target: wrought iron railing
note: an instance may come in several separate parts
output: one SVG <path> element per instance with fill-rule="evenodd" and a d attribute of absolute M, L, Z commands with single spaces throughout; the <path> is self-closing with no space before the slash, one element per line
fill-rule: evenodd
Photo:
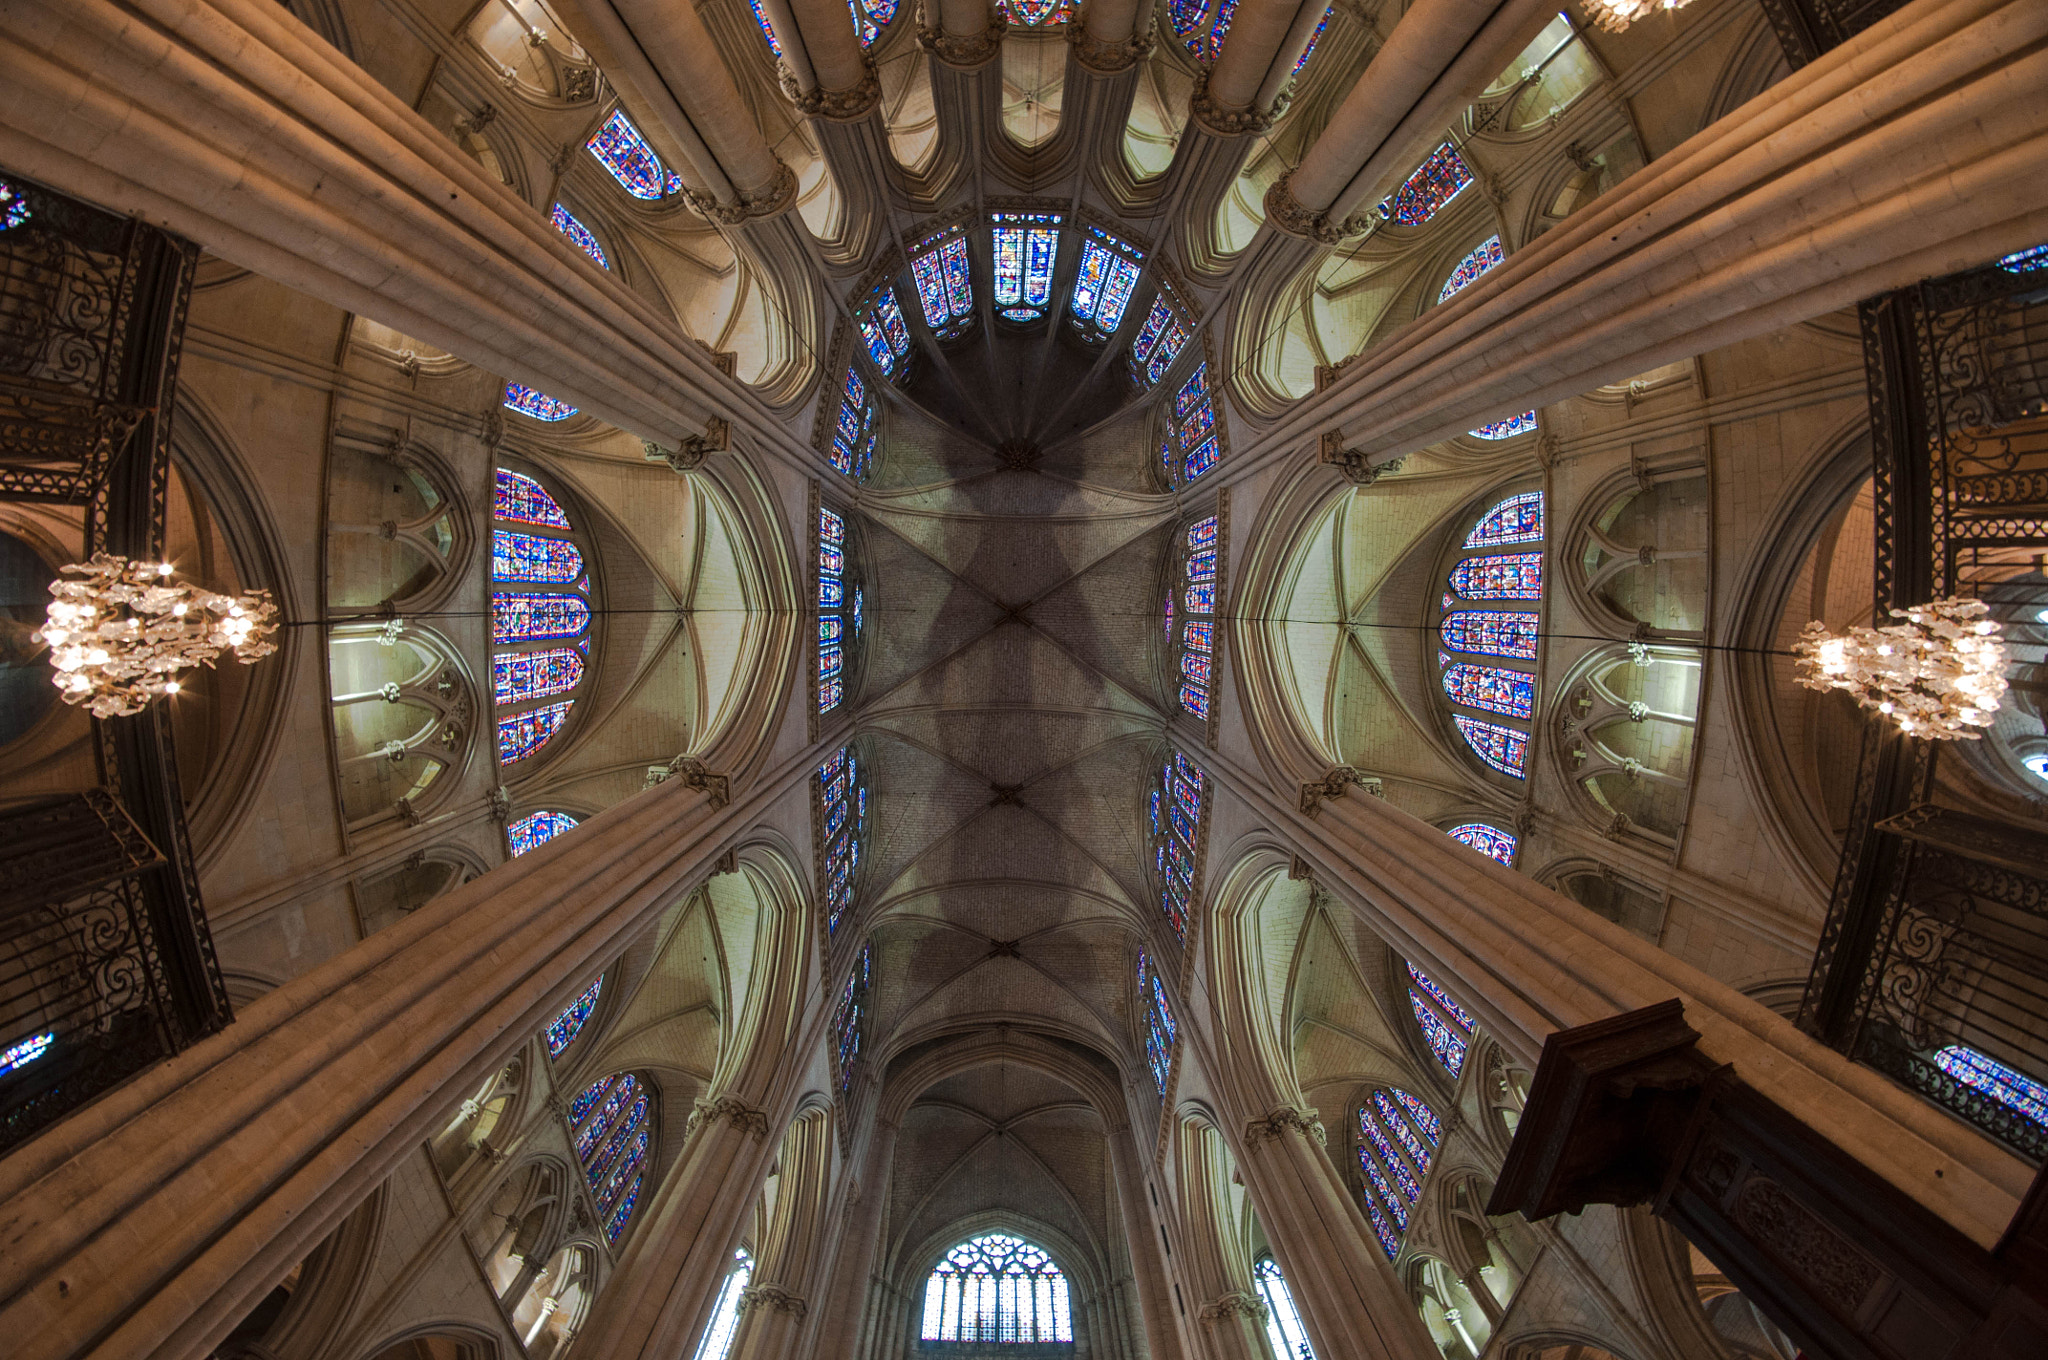
<path fill-rule="evenodd" d="M 1903 6 L 1907 0 L 1760 0 L 1793 70 L 1797 69 Z"/>
<path fill-rule="evenodd" d="M 2048 1160 L 2048 1122 L 2029 1119 L 1957 1075 L 1956 1048 L 1971 1050 L 2037 1082 L 2048 1083 L 2048 825 L 2038 800 L 1986 785 L 1979 754 L 1906 739 L 1885 724 L 1868 727 L 1844 852 L 1800 1015 L 1801 1025 L 1840 1051 L 1887 1073 L 2036 1161 Z M 2048 543 L 2048 272 L 2014 260 L 1933 280 L 1868 301 L 1861 308 L 1874 446 L 1877 603 L 1881 611 L 1953 594 L 1983 599 L 2008 627 L 2017 661 L 2011 678 L 2020 689 L 2040 692 L 2048 582 L 2040 564 Z"/>
<path fill-rule="evenodd" d="M 225 1025 L 231 1013 L 200 902 L 167 717 L 154 711 L 91 724 L 100 787 L 6 808 L 0 815 L 0 1052 L 14 1055 L 0 1069 L 0 1152 L 146 1065 Z M 179 350 L 198 250 L 166 232 L 65 197 L 0 170 L 0 501 L 77 506 L 82 518 L 81 552 L 110 551 L 150 561 L 162 556 L 170 470 L 170 430 Z"/>

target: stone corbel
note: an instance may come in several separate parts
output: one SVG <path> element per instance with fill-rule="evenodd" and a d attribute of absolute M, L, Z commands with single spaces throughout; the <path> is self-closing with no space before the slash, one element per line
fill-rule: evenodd
<path fill-rule="evenodd" d="M 721 1096 L 709 1101 L 698 1099 L 687 1123 L 686 1137 L 694 1136 L 699 1129 L 722 1120 L 729 1122 L 739 1131 L 752 1134 L 756 1139 L 765 1139 L 768 1133 L 768 1121 L 766 1112 L 731 1096 Z"/>
<path fill-rule="evenodd" d="M 1264 203 L 1267 219 L 1279 230 L 1294 236 L 1327 245 L 1335 245 L 1348 236 L 1355 236 L 1367 231 L 1373 219 L 1365 212 L 1356 213 L 1334 224 L 1323 211 L 1306 208 L 1291 192 L 1292 170 L 1281 176 L 1266 192 Z"/>
<path fill-rule="evenodd" d="M 1225 107 L 1208 93 L 1208 82 L 1211 68 L 1203 67 L 1198 70 L 1190 100 L 1190 114 L 1194 121 L 1207 131 L 1217 136 L 1230 137 L 1264 134 L 1285 114 L 1291 102 L 1291 89 L 1283 89 L 1269 110 L 1261 110 L 1254 105 L 1238 108 Z"/>
<path fill-rule="evenodd" d="M 1371 486 L 1381 477 L 1398 471 L 1404 462 L 1403 458 L 1390 459 L 1377 464 L 1371 463 L 1365 453 L 1344 446 L 1342 431 L 1333 430 L 1322 433 L 1318 442 L 1318 462 L 1338 468 L 1348 481 L 1358 486 Z"/>
<path fill-rule="evenodd" d="M 778 75 L 782 90 L 800 113 L 833 121 L 854 121 L 864 117 L 879 104 L 881 93 L 876 67 L 872 59 L 863 56 L 863 76 L 853 87 L 841 90 L 815 89 L 807 92 L 800 89 L 794 74 L 786 65 L 779 67 Z"/>
<path fill-rule="evenodd" d="M 511 818 L 512 798 L 508 787 L 500 785 L 491 789 L 488 795 L 490 811 L 493 820 L 502 826 L 508 824 Z"/>
<path fill-rule="evenodd" d="M 808 1313 L 807 1301 L 798 1295 L 773 1283 L 747 1287 L 740 1294 L 739 1309 L 743 1312 L 756 1307 L 766 1307 L 800 1320 Z"/>
<path fill-rule="evenodd" d="M 1009 27 L 1008 19 L 999 14 L 992 14 L 989 24 L 982 33 L 965 36 L 949 35 L 939 28 L 920 25 L 918 32 L 918 44 L 949 67 L 960 70 L 974 70 L 986 65 L 999 54 L 1001 43 Z"/>
<path fill-rule="evenodd" d="M 1241 1316 L 1258 1323 L 1264 1323 L 1268 1313 L 1266 1304 L 1256 1295 L 1240 1291 L 1233 1291 L 1221 1295 L 1202 1307 L 1199 1315 L 1202 1322 L 1212 1325 L 1234 1316 Z"/>
<path fill-rule="evenodd" d="M 700 467 L 711 452 L 724 451 L 730 447 L 730 422 L 718 417 L 707 419 L 705 434 L 686 437 L 677 449 L 668 449 L 653 441 L 642 440 L 645 461 L 652 463 L 666 463 L 679 475 Z"/>
<path fill-rule="evenodd" d="M 1267 1139 L 1278 1140 L 1291 1130 L 1319 1144 L 1326 1142 L 1326 1131 L 1315 1110 L 1306 1110 L 1290 1105 L 1277 1107 L 1262 1118 L 1247 1122 L 1245 1133 L 1247 1149 L 1254 1148 Z"/>
<path fill-rule="evenodd" d="M 666 782 L 669 777 L 679 778 L 688 787 L 708 794 L 714 810 L 726 806 L 730 800 L 730 784 L 728 776 L 708 772 L 700 760 L 687 756 L 678 756 L 668 763 L 665 777 L 655 779 L 650 768 L 647 785 Z"/>
<path fill-rule="evenodd" d="M 1377 777 L 1364 775 L 1351 766 L 1337 766 L 1331 768 L 1320 781 L 1302 783 L 1300 787 L 1299 811 L 1312 818 L 1317 814 L 1321 800 L 1341 798 L 1348 788 L 1357 786 L 1371 796 L 1384 798 L 1383 782 Z"/>
<path fill-rule="evenodd" d="M 1067 36 L 1079 65 L 1095 74 L 1109 75 L 1121 73 L 1152 54 L 1155 44 L 1152 33 L 1136 34 L 1122 41 L 1103 41 L 1090 37 L 1083 22 L 1070 22 L 1067 26 Z"/>

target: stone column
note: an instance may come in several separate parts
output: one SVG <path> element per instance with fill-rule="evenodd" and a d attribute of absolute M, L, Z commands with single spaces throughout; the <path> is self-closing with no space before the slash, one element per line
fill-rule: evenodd
<path fill-rule="evenodd" d="M 1177 1314 L 1172 1286 L 1160 1255 L 1156 1216 L 1151 1212 L 1147 1190 L 1147 1160 L 1135 1139 L 1135 1131 L 1125 1124 L 1110 1130 L 1108 1140 L 1119 1210 L 1124 1220 L 1126 1243 L 1133 1266 L 1136 1311 L 1140 1314 L 1146 1351 L 1153 1357 L 1169 1357 L 1180 1353 L 1182 1346 L 1174 1324 Z"/>
<path fill-rule="evenodd" d="M 814 87 L 789 91 L 806 112 L 819 111 L 805 106 L 805 101 L 815 96 L 829 116 L 844 116 L 839 110 L 852 105 L 871 106 L 879 96 L 873 64 L 861 47 L 845 0 L 789 0 L 816 82 Z"/>
<path fill-rule="evenodd" d="M 821 1255 L 828 1249 L 826 1213 L 829 1202 L 833 1131 L 830 1111 L 814 1110 L 795 1120 L 782 1141 L 779 1154 L 780 1171 L 775 1205 L 751 1282 L 742 1297 L 744 1316 L 731 1353 L 735 1360 L 774 1360 L 794 1354 L 812 1304 L 805 1292 L 811 1289 Z"/>
<path fill-rule="evenodd" d="M 455 1095 L 474 1088 L 538 1031 L 603 967 L 709 874 L 726 841 L 808 771 L 799 765 L 738 804 L 728 803 L 726 779 L 693 769 L 590 819 L 574 831 L 454 891 L 334 959 L 250 1003 L 230 1027 L 118 1088 L 0 1160 L 0 1327 L 16 1360 L 61 1360 L 90 1350 L 97 1357 L 201 1358 L 301 1259 L 433 1132 Z M 693 1175 L 682 1175 L 663 1194 L 702 1192 Z"/>
<path fill-rule="evenodd" d="M 1277 111 L 1270 106 L 1254 107 L 1277 53 L 1295 25 L 1298 12 L 1312 4 L 1318 17 L 1328 0 L 1240 0 L 1220 54 L 1214 65 L 1198 73 L 1192 99 L 1192 117 L 1217 131 L 1258 132 L 1270 127 Z"/>
<path fill-rule="evenodd" d="M 1265 1360 L 1265 1348 L 1260 1341 L 1264 1306 L 1250 1279 L 1249 1265 L 1234 1241 L 1236 1224 L 1230 1220 L 1228 1200 L 1229 1166 L 1218 1133 L 1205 1125 L 1183 1123 L 1178 1136 L 1181 1238 L 1186 1282 L 1193 1288 L 1197 1301 L 1197 1337 L 1204 1354 L 1216 1360 Z"/>
<path fill-rule="evenodd" d="M 492 372 L 529 383 L 636 434 L 678 448 L 717 419 L 808 465 L 816 460 L 749 389 L 723 374 L 666 310 L 641 298 L 584 258 L 533 206 L 518 199 L 370 76 L 269 0 L 72 0 L 55 6 L 21 0 L 0 9 L 0 116 L 10 168 L 73 195 L 165 225 L 230 261 L 342 308 L 370 316 Z"/>
<path fill-rule="evenodd" d="M 836 1228 L 827 1247 L 834 1253 L 822 1298 L 878 1308 L 884 1303 L 884 1283 L 873 1278 L 888 1198 L 898 1126 L 877 1117 L 869 1136 L 859 1175 L 858 1196 L 847 1209 L 842 1226 Z M 824 1357 L 855 1357 L 868 1308 L 857 1306 L 825 1311 L 814 1321 L 809 1354 Z"/>

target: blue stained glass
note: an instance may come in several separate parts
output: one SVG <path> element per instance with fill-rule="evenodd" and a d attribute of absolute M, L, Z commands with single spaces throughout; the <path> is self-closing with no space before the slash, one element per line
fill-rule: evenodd
<path fill-rule="evenodd" d="M 1462 598 L 1478 600 L 1492 599 L 1537 600 L 1542 599 L 1543 559 L 1541 553 L 1526 553 L 1467 558 L 1460 561 L 1450 574 L 1449 584 Z"/>
<path fill-rule="evenodd" d="M 608 258 L 597 240 L 584 224 L 559 203 L 553 205 L 550 221 L 557 229 L 590 258 L 604 268 L 609 268 Z"/>
<path fill-rule="evenodd" d="M 622 1075 L 616 1084 L 612 1086 L 595 1113 L 586 1120 L 576 1132 L 576 1151 L 580 1161 L 587 1162 L 615 1125 L 639 1090 L 638 1081 L 631 1073 Z"/>
<path fill-rule="evenodd" d="M 586 1162 L 586 1181 L 592 1190 L 598 1190 L 602 1184 L 606 1173 L 627 1145 L 632 1135 L 644 1121 L 648 1108 L 647 1096 L 643 1093 L 634 1103 L 631 1110 L 601 1146 L 599 1151 Z"/>
<path fill-rule="evenodd" d="M 1204 64 L 1213 63 L 1219 56 L 1233 18 L 1237 0 L 1214 0 L 1213 13 L 1209 0 L 1169 0 L 1169 17 L 1177 34 L 1191 55 Z"/>
<path fill-rule="evenodd" d="M 576 649 L 562 648 L 529 652 L 497 653 L 492 656 L 494 703 L 505 706 L 567 693 L 579 684 L 584 675 L 585 659 Z"/>
<path fill-rule="evenodd" d="M 561 1012 L 545 1031 L 545 1041 L 551 1058 L 558 1057 L 579 1035 L 592 1013 L 601 993 L 604 978 L 601 974 L 579 997 Z M 515 838 L 515 854 L 522 853 Z M 566 819 L 571 827 L 575 825 L 574 819 Z M 559 817 L 563 814 L 534 814 Z"/>
<path fill-rule="evenodd" d="M 1439 146 L 1378 209 L 1384 219 L 1402 225 L 1419 225 L 1426 222 L 1473 182 L 1473 174 L 1455 148 L 1446 143 Z"/>
<path fill-rule="evenodd" d="M 1145 952 L 1141 950 L 1138 957 L 1138 976 L 1141 998 L 1146 1009 L 1146 1049 L 1147 1061 L 1160 1095 L 1165 1096 L 1172 1071 L 1173 1049 L 1177 1031 L 1164 985 Z"/>
<path fill-rule="evenodd" d="M 1132 347 L 1130 365 L 1133 374 L 1144 387 L 1155 383 L 1177 357 L 1189 336 L 1187 324 L 1163 289 L 1157 296 Z"/>
<path fill-rule="evenodd" d="M 1379 1153 L 1382 1166 L 1391 1176 L 1399 1188 L 1402 1200 L 1411 1205 L 1420 1196 L 1420 1184 L 1413 1171 L 1400 1155 L 1382 1127 L 1377 1113 L 1368 1106 L 1362 1106 L 1359 1118 L 1360 1127 L 1373 1149 Z"/>
<path fill-rule="evenodd" d="M 1493 235 L 1463 258 L 1441 287 L 1437 300 L 1440 304 L 1460 291 L 1483 274 L 1503 261 L 1504 253 L 1499 236 Z"/>
<path fill-rule="evenodd" d="M 538 420 L 551 423 L 567 419 L 577 413 L 577 408 L 516 382 L 508 382 L 503 399 L 503 407 Z"/>
<path fill-rule="evenodd" d="M 1936 1066 L 1956 1080 L 1987 1095 L 2038 1126 L 2048 1126 L 2048 1086 L 1968 1046 L 1952 1045 L 1935 1052 L 1932 1059 Z"/>
<path fill-rule="evenodd" d="M 1073 19 L 1073 0 L 997 0 L 996 9 L 1014 22 L 1026 27 L 1047 27 L 1069 22 Z"/>
<path fill-rule="evenodd" d="M 1507 866 L 1512 866 L 1518 843 L 1514 835 L 1485 824 L 1473 823 L 1450 828 L 1447 835 Z"/>
<path fill-rule="evenodd" d="M 842 543 L 844 539 L 844 522 L 842 517 L 830 509 L 821 508 L 819 512 L 819 533 L 821 542 L 835 544 Z"/>
<path fill-rule="evenodd" d="M 1157 382 L 1176 359 L 1190 337 L 1190 332 L 1185 320 L 1177 316 L 1164 337 L 1153 350 L 1144 368 L 1143 379 L 1147 386 Z"/>
<path fill-rule="evenodd" d="M 585 1088 L 571 1103 L 568 1110 L 567 1119 L 572 1128 L 581 1124 L 583 1120 L 609 1090 L 618 1077 L 614 1074 L 602 1078 Z"/>
<path fill-rule="evenodd" d="M 13 229 L 28 221 L 33 215 L 21 190 L 12 184 L 0 182 L 0 232 Z M 49 1043 L 45 1043 L 20 1061 L 24 1063 L 41 1054 Z M 13 1054 L 16 1048 L 25 1048 L 29 1045 L 37 1043 L 39 1039 L 33 1038 L 7 1050 L 5 1054 Z M 40 1036 L 53 1042 L 54 1036 Z M 0 1071 L 12 1070 L 0 1065 Z M 4 1061 L 4 1055 L 0 1055 L 0 1061 Z"/>
<path fill-rule="evenodd" d="M 1537 655 L 1539 617 L 1536 613 L 1483 610 L 1459 610 L 1445 616 L 1440 627 L 1440 635 L 1444 646 L 1455 651 L 1532 661 Z"/>
<path fill-rule="evenodd" d="M 2019 274 L 2035 272 L 2048 268 L 2048 242 L 2005 255 L 1997 261 L 1998 266 L 2008 272 Z M 16 224 L 11 206 L 8 219 L 0 231 Z"/>
<path fill-rule="evenodd" d="M 1210 548 L 1215 545 L 1218 534 L 1218 518 L 1212 515 L 1196 521 L 1188 528 L 1186 535 L 1187 546 L 1191 549 L 1201 549 Z"/>
<path fill-rule="evenodd" d="M 578 549 L 569 541 L 498 529 L 492 534 L 492 567 L 494 580 L 502 582 L 572 585 L 584 574 L 583 558 Z"/>
<path fill-rule="evenodd" d="M 574 701 L 567 700 L 543 707 L 500 718 L 497 725 L 499 762 L 503 765 L 530 757 L 545 745 L 563 725 Z"/>
<path fill-rule="evenodd" d="M 898 0 L 847 0 L 855 31 L 863 48 L 872 47 L 882 31 L 892 20 L 896 12 Z"/>
<path fill-rule="evenodd" d="M 1206 687 L 1210 681 L 1211 658 L 1190 652 L 1181 657 L 1181 671 L 1188 679 Z"/>
<path fill-rule="evenodd" d="M 1537 414 L 1534 410 L 1483 425 L 1469 432 L 1474 437 L 1490 441 L 1499 441 L 1534 432 L 1538 429 Z"/>
<path fill-rule="evenodd" d="M 837 645 L 821 646 L 819 657 L 819 673 L 821 678 L 827 678 L 838 675 L 840 671 L 842 658 L 841 650 Z"/>
<path fill-rule="evenodd" d="M 616 110 L 587 144 L 587 149 L 633 197 L 648 201 L 661 200 L 676 186 L 676 177 L 667 173 L 652 148 L 622 110 Z"/>
<path fill-rule="evenodd" d="M 1392 1230 L 1378 1207 L 1368 1200 L 1367 1206 L 1373 1225 L 1375 1233 L 1387 1257 L 1392 1260 L 1399 1251 L 1399 1236 Z"/>
<path fill-rule="evenodd" d="M 972 304 L 965 240 L 958 233 L 912 257 L 912 272 L 924 318 L 928 326 L 943 337 L 956 333 L 956 327 L 971 316 Z"/>
<path fill-rule="evenodd" d="M 872 944 L 865 944 L 843 992 L 834 1021 L 838 1083 L 842 1092 L 849 1088 L 863 1045 L 866 1005 L 871 980 Z"/>
<path fill-rule="evenodd" d="M 1195 717 L 1206 720 L 1209 713 L 1209 696 L 1206 690 L 1191 682 L 1183 682 L 1179 689 L 1178 696 L 1182 709 Z"/>
<path fill-rule="evenodd" d="M 1409 1116 L 1421 1130 L 1432 1148 L 1442 1145 L 1442 1129 L 1441 1120 L 1427 1104 L 1411 1093 L 1399 1088 L 1391 1088 L 1391 1096 Z"/>
<path fill-rule="evenodd" d="M 1426 1176 L 1432 1164 L 1433 1158 L 1431 1149 L 1405 1119 L 1401 1118 L 1394 1101 L 1386 1090 L 1375 1091 L 1372 1099 L 1383 1126 L 1407 1153 L 1419 1173 Z"/>
<path fill-rule="evenodd" d="M 836 579 L 824 578 L 819 583 L 819 605 L 825 608 L 836 608 L 844 604 L 844 583 Z"/>
<path fill-rule="evenodd" d="M 1106 335 L 1117 330 L 1140 271 L 1126 244 L 1097 228 L 1090 227 L 1084 244 L 1079 273 L 1072 293 L 1071 310 L 1076 319 L 1097 334 Z"/>
<path fill-rule="evenodd" d="M 1311 35 L 1307 45 L 1289 74 L 1298 75 L 1310 58 L 1326 28 L 1334 12 L 1334 6 L 1327 8 Z"/>
<path fill-rule="evenodd" d="M 1454 723 L 1468 744 L 1489 766 L 1505 774 L 1523 779 L 1529 735 L 1521 731 L 1457 714 L 1453 716 Z"/>
<path fill-rule="evenodd" d="M 1469 549 L 1537 541 L 1544 537 L 1544 499 L 1541 490 L 1518 494 L 1501 501 L 1484 515 L 1468 535 L 1462 546 Z"/>
<path fill-rule="evenodd" d="M 1197 367 L 1174 397 L 1173 417 L 1176 425 L 1184 424 L 1190 417 L 1209 405 L 1206 363 Z"/>
<path fill-rule="evenodd" d="M 748 0 L 766 42 L 773 55 L 779 59 L 783 58 L 784 53 L 776 37 L 770 20 L 760 0 Z"/>
<path fill-rule="evenodd" d="M 1439 1061 L 1451 1076 L 1456 1077 L 1461 1070 L 1466 1051 L 1466 1042 L 1426 1006 L 1418 995 L 1411 991 L 1411 1005 L 1426 1041 Z"/>
<path fill-rule="evenodd" d="M 0 1075 L 19 1070 L 42 1056 L 54 1045 L 56 1038 L 54 1032 L 45 1032 L 19 1041 L 0 1051 Z M 13 193 L 11 187 L 0 182 L 0 205 L 5 205 L 9 218 L 0 230 L 11 228 L 27 218 L 27 210 L 19 201 L 5 196 Z M 18 220 L 12 215 L 18 206 L 21 215 Z"/>
<path fill-rule="evenodd" d="M 1183 644 L 1193 651 L 1206 653 L 1212 651 L 1213 633 L 1213 622 L 1190 622 L 1184 625 Z"/>
<path fill-rule="evenodd" d="M 631 1149 L 608 1174 L 601 1185 L 593 1184 L 592 1188 L 601 1213 L 607 1211 L 618 1201 L 630 1178 L 638 1173 L 651 1143 L 650 1130 L 641 1127 L 631 1141 Z"/>
<path fill-rule="evenodd" d="M 909 333 L 899 304 L 892 288 L 885 283 L 877 287 L 858 318 L 865 345 L 872 361 L 887 375 L 894 376 L 900 359 L 909 352 Z"/>
<path fill-rule="evenodd" d="M 1533 710 L 1533 677 L 1527 673 L 1459 662 L 1442 671 L 1441 681 L 1444 691 L 1454 702 L 1517 719 L 1528 720 Z"/>
<path fill-rule="evenodd" d="M 870 470 L 878 438 L 879 413 L 868 397 L 866 386 L 854 369 L 849 367 L 845 376 L 837 421 L 830 449 L 830 458 L 837 470 L 857 480 L 864 480 Z"/>
<path fill-rule="evenodd" d="M 1203 474 L 1213 466 L 1219 457 L 1220 445 L 1213 435 L 1187 454 L 1184 466 L 1184 478 L 1191 480 Z"/>
<path fill-rule="evenodd" d="M 1437 984 L 1412 963 L 1406 963 L 1406 969 L 1413 984 L 1427 994 L 1461 1028 L 1467 1033 L 1471 1032 L 1475 1023 L 1472 1017 Z"/>
<path fill-rule="evenodd" d="M 824 617 L 819 620 L 818 641 L 823 642 L 835 642 L 840 639 L 842 628 L 841 620 L 834 617 Z"/>
<path fill-rule="evenodd" d="M 605 1226 L 607 1244 L 615 1244 L 622 1233 L 637 1206 L 637 1201 L 644 1183 L 644 1171 L 636 1175 L 628 1191 L 622 1198 Z"/>
<path fill-rule="evenodd" d="M 1389 1183 L 1378 1162 L 1362 1144 L 1358 1150 L 1361 1167 L 1399 1230 L 1405 1231 L 1408 1222 L 1407 1205 Z M 1372 1203 L 1369 1195 L 1368 1206 Z"/>
<path fill-rule="evenodd" d="M 843 683 L 836 679 L 820 682 L 819 707 L 821 712 L 828 711 L 835 707 L 843 698 Z"/>
<path fill-rule="evenodd" d="M 817 776 L 823 812 L 824 872 L 826 881 L 822 893 L 829 932 L 835 933 L 852 901 L 852 872 L 857 863 L 866 820 L 866 788 L 858 783 L 858 764 L 844 747 L 820 767 Z"/>
<path fill-rule="evenodd" d="M 591 616 L 588 604 L 578 595 L 498 594 L 492 596 L 493 642 L 501 644 L 580 637 L 588 626 Z"/>
<path fill-rule="evenodd" d="M 535 479 L 500 467 L 496 472 L 495 501 L 494 513 L 500 519 L 565 530 L 571 529 L 568 517 L 556 500 Z"/>
<path fill-rule="evenodd" d="M 1188 578 L 1192 581 L 1213 581 L 1216 574 L 1217 554 L 1215 548 L 1205 548 L 1191 554 L 1187 560 L 1186 569 Z"/>

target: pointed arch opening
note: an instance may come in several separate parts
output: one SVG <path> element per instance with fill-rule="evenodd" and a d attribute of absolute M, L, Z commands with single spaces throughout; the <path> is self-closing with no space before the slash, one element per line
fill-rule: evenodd
<path fill-rule="evenodd" d="M 1022 1238 L 999 1232 L 983 1234 L 960 1243 L 943 1256 L 928 1278 L 922 1309 L 920 1339 L 930 1341 L 1014 1344 L 1074 1343 L 1069 1278 L 1049 1253 Z"/>

